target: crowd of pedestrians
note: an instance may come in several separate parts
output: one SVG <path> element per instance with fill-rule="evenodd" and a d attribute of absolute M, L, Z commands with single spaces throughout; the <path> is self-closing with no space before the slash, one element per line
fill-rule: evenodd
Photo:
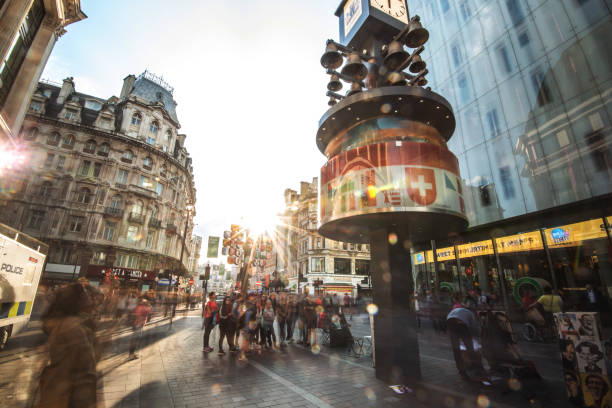
<path fill-rule="evenodd" d="M 227 296 L 219 303 L 214 292 L 210 293 L 202 312 L 204 333 L 203 340 L 203 351 L 207 353 L 214 351 L 210 343 L 211 332 L 217 325 L 219 329 L 218 355 L 225 354 L 224 345 L 226 341 L 229 353 L 240 353 L 239 360 L 246 360 L 246 356 L 253 351 L 270 350 L 286 347 L 288 343 L 296 342 L 307 347 L 318 346 L 318 330 L 328 328 L 330 324 L 338 322 L 340 314 L 352 317 L 354 303 L 352 297 L 347 294 L 341 297 L 337 294 L 311 295 L 306 287 L 302 294 L 279 293 L 250 293 L 244 297 L 238 293 Z"/>

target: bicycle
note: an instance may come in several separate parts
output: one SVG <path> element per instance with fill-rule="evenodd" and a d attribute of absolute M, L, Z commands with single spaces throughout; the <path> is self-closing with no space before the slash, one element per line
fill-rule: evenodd
<path fill-rule="evenodd" d="M 362 337 L 352 337 L 349 343 L 348 349 L 347 351 L 349 355 L 356 358 L 360 358 L 364 356 L 370 356 L 372 353 L 372 345 L 371 336 L 364 336 Z"/>

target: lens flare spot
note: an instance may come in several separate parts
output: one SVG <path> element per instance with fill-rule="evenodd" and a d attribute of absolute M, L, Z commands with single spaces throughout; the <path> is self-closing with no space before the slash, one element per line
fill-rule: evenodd
<path fill-rule="evenodd" d="M 490 402 L 489 398 L 485 395 L 479 395 L 477 398 L 477 407 L 480 408 L 487 408 L 490 406 Z"/>
<path fill-rule="evenodd" d="M 397 234 L 393 233 L 390 233 L 388 237 L 388 242 L 392 245 L 393 245 L 397 244 L 398 240 L 398 238 Z"/>
<path fill-rule="evenodd" d="M 311 347 L 311 352 L 315 355 L 321 354 L 320 353 L 321 350 L 319 345 L 317 344 L 316 344 Z"/>
<path fill-rule="evenodd" d="M 453 408 L 455 407 L 455 403 L 454 399 L 450 396 L 446 396 L 448 397 L 445 397 L 443 402 L 445 407 L 448 408 Z"/>
<path fill-rule="evenodd" d="M 388 283 L 391 281 L 391 274 L 388 272 L 384 272 L 382 275 L 383 280 Z"/>
<path fill-rule="evenodd" d="M 216 383 L 211 386 L 211 395 L 215 396 L 220 394 L 222 388 L 220 384 Z"/>
<path fill-rule="evenodd" d="M 364 392 L 367 398 L 372 401 L 376 400 L 376 396 L 374 392 L 371 388 L 367 387 L 369 388 L 365 388 Z"/>
<path fill-rule="evenodd" d="M 515 378 L 510 378 L 508 381 L 508 386 L 511 390 L 516 391 L 520 390 L 522 386 L 521 381 Z"/>
<path fill-rule="evenodd" d="M 373 303 L 370 303 L 366 308 L 367 312 L 372 315 L 376 315 L 378 313 L 379 309 L 377 305 Z"/>
<path fill-rule="evenodd" d="M 392 107 L 390 103 L 384 103 L 381 107 L 381 109 L 380 109 L 383 114 L 387 114 L 391 111 Z"/>

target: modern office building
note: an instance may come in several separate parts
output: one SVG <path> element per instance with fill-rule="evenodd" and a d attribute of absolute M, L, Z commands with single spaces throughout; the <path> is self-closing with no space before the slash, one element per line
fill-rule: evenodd
<path fill-rule="evenodd" d="M 277 262 L 278 270 L 285 278 L 289 291 L 308 286 L 311 294 L 317 291 L 332 293 L 348 293 L 352 296 L 357 296 L 359 287 L 365 291 L 371 287 L 370 272 L 370 258 L 369 245 L 341 242 L 325 238 L 317 232 L 317 205 L 318 178 L 314 178 L 312 182 L 300 182 L 300 193 L 287 188 L 284 193 L 286 209 L 275 240 L 278 254 Z"/>
<path fill-rule="evenodd" d="M 519 305 L 522 284 L 537 291 L 548 285 L 562 291 L 568 304 L 581 310 L 587 301 L 585 287 L 592 284 L 602 297 L 599 303 L 604 313 L 612 297 L 612 243 L 609 224 L 612 220 L 612 71 L 612 2 L 603 0 L 408 0 L 410 14 L 419 15 L 426 26 L 432 28 L 423 56 L 428 65 L 430 88 L 448 99 L 455 111 L 458 126 L 448 146 L 458 158 L 465 187 L 469 227 L 465 233 L 435 242 L 437 261 L 429 242 L 416 245 L 413 261 L 419 288 L 433 287 L 437 282 L 447 289 L 464 291 L 477 286 L 506 297 L 510 307 Z"/>
<path fill-rule="evenodd" d="M 80 0 L 49 1 L 37 0 L 0 0 L 0 148 L 7 149 L 13 138 L 18 134 L 32 95 L 36 88 L 40 77 L 56 41 L 66 32 L 65 27 L 88 17 L 81 10 Z M 1 169 L 5 163 L 0 163 Z"/>
<path fill-rule="evenodd" d="M 137 281 L 150 286 L 170 272 L 181 276 L 196 268 L 201 241 L 198 236 L 192 243 L 194 208 L 196 196 L 191 159 L 185 147 L 186 135 L 181 134 L 171 87 L 160 78 L 146 71 L 139 76 L 130 75 L 126 77 L 119 97 L 102 98 L 77 92 L 73 78 L 66 78 L 61 85 L 41 81 L 29 102 L 29 108 L 18 140 L 28 155 L 27 162 L 1 178 L 2 187 L 8 194 L 0 198 L 0 221 L 41 240 L 51 246 L 43 279 L 73 279 L 84 275 L 94 282 L 112 278 Z"/>

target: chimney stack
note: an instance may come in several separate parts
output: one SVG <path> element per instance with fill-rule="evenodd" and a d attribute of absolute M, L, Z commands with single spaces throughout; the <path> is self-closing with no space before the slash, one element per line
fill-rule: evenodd
<path fill-rule="evenodd" d="M 123 86 L 120 95 L 120 100 L 123 100 L 127 98 L 132 91 L 136 80 L 136 77 L 132 74 L 131 74 L 124 78 Z"/>
<path fill-rule="evenodd" d="M 58 104 L 63 104 L 70 96 L 75 91 L 75 87 L 73 79 L 73 77 L 68 77 L 63 80 L 63 82 L 57 101 Z"/>

